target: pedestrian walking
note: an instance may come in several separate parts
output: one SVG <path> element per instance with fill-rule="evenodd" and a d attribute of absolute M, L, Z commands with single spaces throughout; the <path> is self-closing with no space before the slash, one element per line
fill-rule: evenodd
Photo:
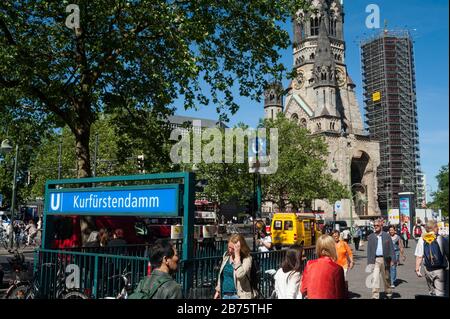
<path fill-rule="evenodd" d="M 391 288 L 395 288 L 396 287 L 397 275 L 397 267 L 400 263 L 400 255 L 403 259 L 404 262 L 406 258 L 405 254 L 404 256 L 404 251 L 402 241 L 401 242 L 400 237 L 396 232 L 396 228 L 393 224 L 389 228 L 389 233 L 391 237 L 393 244 L 394 244 L 395 258 L 394 262 L 390 268 L 390 272 Z"/>
<path fill-rule="evenodd" d="M 265 227 L 263 227 L 259 230 L 258 231 L 256 240 L 257 246 L 258 253 L 259 252 L 269 252 L 272 248 L 272 242 L 271 237 L 266 231 Z"/>
<path fill-rule="evenodd" d="M 351 249 L 346 241 L 340 239 L 340 233 L 338 230 L 334 230 L 332 236 L 335 242 L 336 248 L 337 258 L 336 263 L 341 266 L 344 270 L 344 274 L 345 282 L 346 289 L 348 289 L 348 281 L 347 276 L 348 270 L 354 267 L 353 257 L 353 253 Z"/>
<path fill-rule="evenodd" d="M 356 224 L 354 228 L 353 241 L 355 245 L 355 250 L 357 251 L 359 250 L 360 242 L 362 236 L 362 232 L 359 226 L 357 225 Z"/>
<path fill-rule="evenodd" d="M 300 246 L 291 246 L 286 252 L 285 257 L 281 265 L 281 269 L 278 269 L 274 277 L 275 279 L 275 292 L 278 299 L 301 299 L 300 287 L 302 264 L 303 248 Z"/>
<path fill-rule="evenodd" d="M 337 257 L 335 241 L 330 235 L 323 235 L 317 240 L 316 249 L 317 260 L 309 260 L 302 275 L 300 293 L 301 291 L 303 297 L 309 299 L 345 299 L 347 296 L 347 292 L 345 286 L 344 269 L 336 263 Z"/>
<path fill-rule="evenodd" d="M 406 223 L 404 223 L 401 230 L 401 234 L 403 243 L 403 246 L 406 248 L 408 248 L 408 241 L 410 238 L 410 234 Z"/>
<path fill-rule="evenodd" d="M 416 275 L 422 278 L 421 267 L 423 261 L 425 277 L 428 287 L 430 295 L 435 296 L 443 296 L 448 297 L 448 271 L 449 245 L 448 240 L 439 234 L 439 227 L 435 221 L 429 221 L 425 228 L 426 232 L 418 241 L 415 252 L 416 260 Z"/>
<path fill-rule="evenodd" d="M 390 268 L 393 264 L 395 259 L 395 249 L 390 235 L 382 230 L 383 222 L 377 219 L 374 223 L 374 233 L 368 236 L 367 259 L 367 263 L 372 269 L 373 282 L 372 291 L 372 299 L 380 299 L 381 280 L 383 283 L 387 298 L 392 298 L 392 290 L 390 280 Z"/>
<path fill-rule="evenodd" d="M 29 220 L 29 224 L 26 226 L 25 231 L 29 232 L 28 233 L 27 245 L 31 245 L 33 241 L 37 234 L 37 229 L 35 225 L 33 220 Z"/>
<path fill-rule="evenodd" d="M 416 225 L 414 226 L 413 233 L 414 237 L 417 243 L 423 233 L 425 233 L 425 229 L 423 225 L 422 224 L 420 219 L 418 219 Z"/>
<path fill-rule="evenodd" d="M 174 279 L 173 276 L 177 270 L 179 258 L 175 247 L 168 239 L 158 239 L 155 243 L 151 250 L 150 262 L 153 270 L 149 276 L 140 281 L 135 291 L 129 297 L 129 299 L 183 299 L 181 287 Z"/>
<path fill-rule="evenodd" d="M 250 249 L 242 235 L 238 234 L 234 234 L 229 238 L 227 252 L 224 254 L 221 266 L 218 275 L 217 285 L 215 291 L 214 299 L 252 299 L 255 295 L 252 285 L 251 278 L 252 258 L 250 254 Z"/>
<path fill-rule="evenodd" d="M 350 243 L 351 235 L 351 233 L 349 229 L 344 229 L 342 232 L 342 239 L 348 244 Z"/>

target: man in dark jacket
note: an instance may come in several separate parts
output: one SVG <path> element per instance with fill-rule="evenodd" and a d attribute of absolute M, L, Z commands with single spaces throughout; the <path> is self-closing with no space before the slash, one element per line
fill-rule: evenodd
<path fill-rule="evenodd" d="M 373 278 L 372 295 L 373 299 L 380 299 L 381 280 L 383 281 L 386 294 L 388 298 L 392 298 L 392 289 L 390 286 L 390 268 L 393 264 L 395 260 L 395 249 L 390 235 L 382 230 L 383 224 L 383 220 L 376 220 L 374 223 L 374 227 L 375 231 L 368 237 L 367 260 L 367 264 L 374 268 L 372 274 Z"/>
<path fill-rule="evenodd" d="M 154 269 L 149 277 L 141 281 L 136 289 L 136 291 L 145 298 L 150 299 L 183 299 L 181 286 L 174 280 L 172 276 L 177 270 L 179 258 L 176 250 L 172 243 L 168 240 L 162 239 L 158 239 L 152 249 L 150 260 L 151 264 Z M 131 294 L 130 299 L 134 298 Z"/>

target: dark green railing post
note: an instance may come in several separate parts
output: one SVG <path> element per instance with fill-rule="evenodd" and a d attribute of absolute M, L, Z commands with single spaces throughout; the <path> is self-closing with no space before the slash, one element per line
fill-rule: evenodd
<path fill-rule="evenodd" d="M 193 272 L 192 265 L 189 261 L 193 259 L 194 237 L 194 216 L 195 186 L 195 174 L 191 172 L 185 173 L 184 182 L 183 205 L 183 221 L 184 225 L 183 230 L 184 234 L 183 238 L 182 259 L 185 265 L 183 279 L 184 296 L 187 297 L 189 290 L 192 286 L 193 282 L 193 278 L 192 273 Z"/>
<path fill-rule="evenodd" d="M 92 296 L 95 298 L 93 299 L 97 299 L 97 294 L 98 276 L 98 260 L 99 256 L 97 255 L 96 254 L 94 261 L 94 278 L 92 292 Z"/>

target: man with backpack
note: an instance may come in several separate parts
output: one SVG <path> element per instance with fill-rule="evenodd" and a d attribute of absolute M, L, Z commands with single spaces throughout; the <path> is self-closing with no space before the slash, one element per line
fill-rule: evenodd
<path fill-rule="evenodd" d="M 430 295 L 435 296 L 448 296 L 448 255 L 449 243 L 445 238 L 438 234 L 439 228 L 435 221 L 429 221 L 426 225 L 425 229 L 426 233 L 420 238 L 417 244 L 415 253 L 416 259 L 416 273 L 418 277 L 422 277 L 421 268 L 422 260 L 424 265 L 424 271 Z"/>
<path fill-rule="evenodd" d="M 129 299 L 183 299 L 181 286 L 174 280 L 172 276 L 177 270 L 179 258 L 176 250 L 172 243 L 168 240 L 158 239 L 152 249 L 150 260 L 153 270 L 150 276 L 140 281 L 135 291 L 130 295 Z"/>

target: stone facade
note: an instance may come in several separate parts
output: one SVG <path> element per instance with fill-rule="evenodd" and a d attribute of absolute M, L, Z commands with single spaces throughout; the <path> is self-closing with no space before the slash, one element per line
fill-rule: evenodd
<path fill-rule="evenodd" d="M 316 0 L 310 2 L 314 9 L 308 12 L 299 11 L 294 20 L 294 63 L 298 76 L 291 83 L 285 101 L 284 113 L 288 118 L 309 129 L 311 133 L 324 136 L 330 151 L 328 161 L 333 177 L 349 188 L 352 186 L 353 201 L 351 208 L 349 199 L 342 200 L 342 212 L 337 215 L 340 220 L 350 219 L 351 214 L 354 220 L 364 215 L 374 216 L 380 214 L 377 199 L 377 168 L 380 162 L 379 143 L 370 140 L 363 126 L 363 122 L 355 92 L 355 85 L 348 74 L 345 62 L 345 43 L 343 35 L 343 25 L 344 21 L 343 6 L 338 0 Z M 313 208 L 325 210 L 326 219 L 333 219 L 333 206 L 322 200 L 315 200 Z M 282 104 L 265 103 L 265 118 L 273 118 L 279 112 L 283 111 Z"/>

